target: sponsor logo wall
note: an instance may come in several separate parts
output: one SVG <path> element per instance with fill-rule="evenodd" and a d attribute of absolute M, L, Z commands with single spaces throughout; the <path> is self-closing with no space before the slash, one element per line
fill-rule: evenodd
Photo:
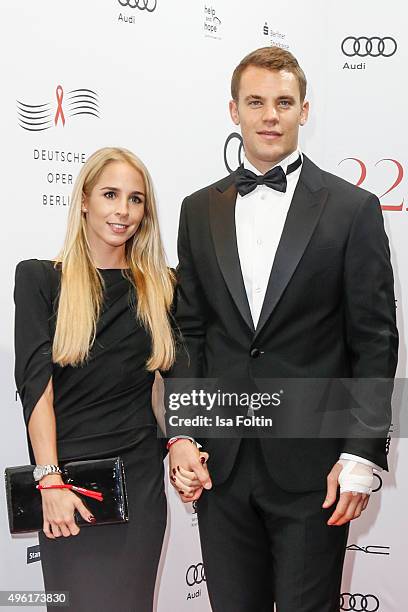
<path fill-rule="evenodd" d="M 2 278 L 0 367 L 2 396 L 0 419 L 0 466 L 26 464 L 28 456 L 22 414 L 13 379 L 13 289 L 15 264 L 23 258 L 54 258 L 63 239 L 73 182 L 88 155 L 101 146 L 118 145 L 130 148 L 146 162 L 156 186 L 162 231 L 170 265 L 176 265 L 176 237 L 181 201 L 186 195 L 236 169 L 243 159 L 242 137 L 228 116 L 229 80 L 233 69 L 242 56 L 258 46 L 277 45 L 296 53 L 308 77 L 311 118 L 301 133 L 301 148 L 322 167 L 379 195 L 393 259 L 401 345 L 398 377 L 406 377 L 405 315 L 408 311 L 405 287 L 408 283 L 406 150 L 405 139 L 407 48 L 404 41 L 408 9 L 402 0 L 365 5 L 345 0 L 340 5 L 317 0 L 311 5 L 295 0 L 287 7 L 260 0 L 245 5 L 219 0 L 208 2 L 149 0 L 93 0 L 56 7 L 52 0 L 43 0 L 41 7 L 29 2 L 1 6 L 2 23 L 7 24 L 1 40 L 2 95 L 0 100 L 3 137 L 0 158 L 3 176 L 2 207 L 3 230 L 0 265 Z M 408 446 L 395 429 L 390 434 L 389 457 L 390 471 L 376 475 L 372 497 L 365 515 L 351 526 L 340 603 L 340 610 L 399 612 L 404 609 L 405 525 L 407 501 Z M 170 487 L 168 528 L 160 568 L 156 600 L 157 612 L 210 611 L 207 588 L 200 550 L 196 507 L 181 505 Z M 42 589 L 37 536 L 9 537 L 4 495 L 0 494 L 0 589 Z"/>

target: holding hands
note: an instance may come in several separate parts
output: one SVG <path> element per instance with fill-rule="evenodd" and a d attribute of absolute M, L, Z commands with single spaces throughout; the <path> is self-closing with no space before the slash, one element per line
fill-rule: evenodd
<path fill-rule="evenodd" d="M 178 492 L 181 500 L 185 503 L 195 501 L 201 496 L 203 489 L 211 489 L 212 485 L 211 479 L 208 470 L 207 463 L 209 456 L 207 452 L 200 452 L 198 448 L 188 439 L 179 439 L 171 445 L 169 451 L 169 472 L 170 480 L 173 486 Z"/>

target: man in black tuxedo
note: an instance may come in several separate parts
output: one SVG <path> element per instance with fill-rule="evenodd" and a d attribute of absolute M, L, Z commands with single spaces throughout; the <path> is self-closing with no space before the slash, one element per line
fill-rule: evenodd
<path fill-rule="evenodd" d="M 181 350 L 171 376 L 179 378 L 218 378 L 241 381 L 270 378 L 299 379 L 393 379 L 396 370 L 398 341 L 390 254 L 378 197 L 320 169 L 299 150 L 298 128 L 306 123 L 309 111 L 304 73 L 291 53 L 274 47 L 259 49 L 243 59 L 233 74 L 230 110 L 233 122 L 241 127 L 245 156 L 243 166 L 227 177 L 187 197 L 182 204 L 178 242 L 178 285 L 175 316 L 187 350 Z M 209 594 L 214 612 L 271 612 L 275 601 L 278 612 L 337 612 L 349 521 L 358 517 L 368 504 L 373 468 L 387 469 L 385 437 L 390 420 L 389 401 L 378 402 L 374 394 L 353 409 L 360 436 L 287 439 L 207 439 L 204 444 L 210 456 L 207 464 L 200 463 L 200 453 L 190 439 L 179 438 L 170 440 L 170 475 L 184 502 L 197 499 L 200 534 Z"/>

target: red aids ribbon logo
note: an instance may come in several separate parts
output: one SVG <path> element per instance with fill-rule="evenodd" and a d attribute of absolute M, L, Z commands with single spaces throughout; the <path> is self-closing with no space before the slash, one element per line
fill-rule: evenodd
<path fill-rule="evenodd" d="M 60 116 L 63 126 L 65 126 L 65 118 L 62 106 L 63 94 L 64 96 L 63 88 L 59 84 L 56 90 L 56 94 L 58 105 L 57 110 L 54 121 L 55 127 L 57 124 Z"/>
<path fill-rule="evenodd" d="M 70 121 L 74 117 L 90 118 L 92 117 L 100 119 L 99 97 L 98 93 L 92 89 L 86 88 L 78 88 L 71 90 L 64 90 L 62 86 L 58 85 L 55 91 L 57 102 L 57 108 L 55 113 L 55 98 L 48 102 L 40 104 L 29 104 L 17 99 L 17 114 L 20 127 L 25 130 L 31 132 L 37 132 L 46 130 L 57 127 L 59 122 L 64 128 L 66 120 Z"/>

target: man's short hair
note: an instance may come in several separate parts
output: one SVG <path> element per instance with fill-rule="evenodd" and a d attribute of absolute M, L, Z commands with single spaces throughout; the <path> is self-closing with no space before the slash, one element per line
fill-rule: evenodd
<path fill-rule="evenodd" d="M 305 100 L 307 82 L 306 77 L 296 58 L 288 51 L 276 46 L 258 48 L 246 56 L 242 60 L 235 69 L 231 81 L 231 93 L 233 100 L 238 101 L 239 90 L 241 78 L 244 71 L 248 66 L 253 66 L 273 71 L 285 70 L 294 74 L 298 81 L 300 93 L 301 102 Z"/>

